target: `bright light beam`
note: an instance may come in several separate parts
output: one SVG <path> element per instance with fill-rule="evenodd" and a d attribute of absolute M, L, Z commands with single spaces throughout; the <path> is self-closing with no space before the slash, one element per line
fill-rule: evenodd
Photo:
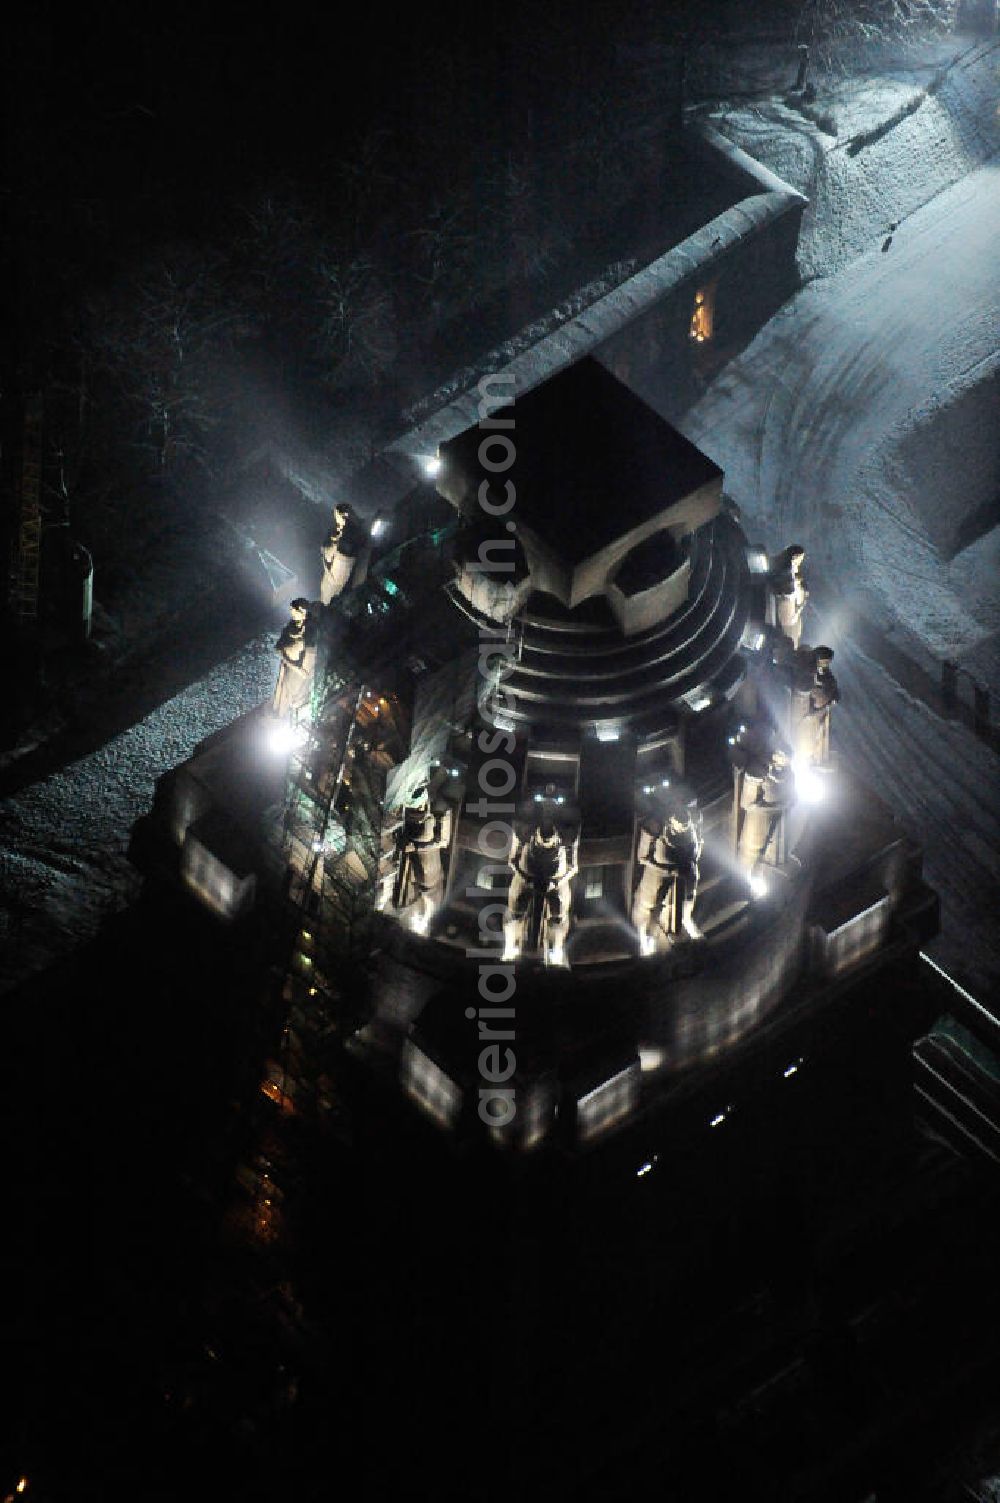
<path fill-rule="evenodd" d="M 303 745 L 309 737 L 305 727 L 283 723 L 274 727 L 270 733 L 268 740 L 270 750 L 277 755 L 286 755 Z"/>
<path fill-rule="evenodd" d="M 822 777 L 804 760 L 796 757 L 793 761 L 793 770 L 795 781 L 796 794 L 801 801 L 807 804 L 814 804 L 819 802 L 825 797 L 825 789 Z"/>

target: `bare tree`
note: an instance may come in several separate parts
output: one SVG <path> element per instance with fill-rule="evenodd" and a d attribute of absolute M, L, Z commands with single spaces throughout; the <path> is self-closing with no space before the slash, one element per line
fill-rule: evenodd
<path fill-rule="evenodd" d="M 349 256 L 320 255 L 314 265 L 317 320 L 312 342 L 313 347 L 323 364 L 327 378 L 349 376 L 358 373 L 369 378 L 382 374 L 391 364 L 396 351 L 396 334 L 393 302 L 387 286 L 371 259 L 365 255 Z"/>
<path fill-rule="evenodd" d="M 134 418 L 133 444 L 153 456 L 156 470 L 164 472 L 175 462 L 190 460 L 207 465 L 206 438 L 220 424 L 225 402 L 220 386 L 221 365 L 234 343 L 247 330 L 247 319 L 230 303 L 221 265 L 204 254 L 195 255 L 183 249 L 163 252 L 134 275 L 114 298 L 91 302 L 88 336 L 92 366 L 112 380 Z"/>
<path fill-rule="evenodd" d="M 290 282 L 298 279 L 315 254 L 318 232 L 314 216 L 294 192 L 282 187 L 264 188 L 251 202 L 239 205 L 239 225 L 235 242 L 237 253 L 252 284 L 269 299 L 280 298 Z"/>
<path fill-rule="evenodd" d="M 343 204 L 350 213 L 355 241 L 361 236 L 373 212 L 377 212 L 396 187 L 396 177 L 389 164 L 391 133 L 383 129 L 371 129 L 361 137 L 350 155 L 337 164 L 335 175 L 341 189 Z"/>
<path fill-rule="evenodd" d="M 858 51 L 885 41 L 918 35 L 929 30 L 947 30 L 955 23 L 956 0 L 801 0 L 795 27 L 795 42 L 809 46 L 819 61 L 829 68 L 837 68 Z"/>
<path fill-rule="evenodd" d="M 466 207 L 463 203 L 437 200 L 432 204 L 424 222 L 408 234 L 416 250 L 416 278 L 434 310 L 439 310 L 445 300 L 465 278 L 474 258 L 475 236 L 470 225 Z"/>

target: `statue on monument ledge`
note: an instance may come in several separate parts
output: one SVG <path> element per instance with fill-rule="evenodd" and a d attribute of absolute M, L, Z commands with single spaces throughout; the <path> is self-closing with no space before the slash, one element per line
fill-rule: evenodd
<path fill-rule="evenodd" d="M 770 590 L 774 604 L 774 621 L 783 634 L 791 643 L 793 651 L 797 651 L 801 642 L 804 610 L 809 597 L 809 592 L 805 585 L 802 570 L 806 552 L 799 544 L 793 544 L 782 551 L 775 561 L 770 574 Z"/>
<path fill-rule="evenodd" d="M 309 616 L 309 602 L 301 597 L 290 602 L 290 619 L 281 632 L 275 648 L 280 661 L 272 702 L 272 711 L 277 716 L 294 721 L 310 700 L 316 663 L 316 628 Z"/>
<path fill-rule="evenodd" d="M 432 810 L 428 786 L 423 782 L 410 795 L 403 805 L 401 819 L 391 832 L 393 839 L 393 874 L 389 905 L 396 914 L 409 914 L 411 927 L 419 934 L 426 934 L 444 891 L 445 880 L 442 853 L 450 841 L 452 812 L 436 813 Z"/>
<path fill-rule="evenodd" d="M 691 810 L 676 805 L 669 813 L 665 823 L 655 818 L 645 821 L 640 829 L 638 856 L 641 874 L 633 905 L 633 922 L 639 934 L 642 953 L 653 954 L 659 933 L 672 941 L 682 933 L 690 939 L 701 939 L 702 935 L 693 917 L 699 879 L 699 863 L 703 841 Z"/>
<path fill-rule="evenodd" d="M 360 547 L 359 530 L 354 517 L 353 509 L 349 503 L 339 503 L 334 507 L 331 529 L 321 548 L 323 571 L 320 588 L 320 601 L 326 607 L 342 593 L 349 581 Z"/>
<path fill-rule="evenodd" d="M 831 708 L 840 700 L 839 686 L 830 666 L 834 655 L 829 647 L 819 646 L 810 653 L 808 668 L 803 667 L 799 682 L 794 686 L 792 699 L 796 756 L 803 762 L 824 767 L 829 761 Z"/>
<path fill-rule="evenodd" d="M 572 881 L 577 870 L 569 845 L 551 819 L 543 818 L 525 841 L 515 835 L 510 863 L 512 874 L 504 920 L 504 961 L 511 961 L 520 953 L 539 947 L 546 964 L 565 965 L 565 942 L 569 931 Z"/>
<path fill-rule="evenodd" d="M 778 746 L 771 753 L 766 770 L 760 768 L 748 769 L 743 779 L 741 802 L 743 818 L 739 834 L 738 855 L 745 870 L 751 875 L 763 864 L 779 866 L 786 860 L 786 814 L 795 802 L 795 781 L 790 754 L 784 747 Z"/>

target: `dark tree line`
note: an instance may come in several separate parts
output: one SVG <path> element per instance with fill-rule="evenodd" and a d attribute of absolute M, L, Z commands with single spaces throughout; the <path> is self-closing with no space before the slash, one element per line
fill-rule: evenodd
<path fill-rule="evenodd" d="M 16 333 L 4 380 L 7 393 L 29 383 L 45 387 L 63 494 L 78 528 L 114 548 L 122 498 L 149 484 L 161 494 L 213 485 L 258 437 L 245 395 L 246 381 L 312 411 L 332 434 L 348 412 L 375 436 L 407 404 L 448 372 L 428 368 L 429 349 L 458 366 L 477 355 L 477 311 L 492 298 L 519 308 L 567 293 L 601 215 L 610 221 L 670 149 L 671 92 L 682 52 L 695 95 L 712 73 L 704 62 L 722 39 L 750 28 L 746 8 L 719 0 L 677 0 L 667 7 L 487 8 L 474 27 L 461 13 L 382 54 L 337 53 L 339 72 L 323 93 L 322 58 L 273 51 L 273 38 L 206 32 L 204 20 L 182 45 L 182 26 L 138 27 L 127 9 L 110 13 L 132 52 L 101 61 L 111 33 L 65 38 L 44 5 L 22 28 L 11 50 L 15 128 L 7 176 L 6 260 Z M 754 10 L 753 27 L 823 50 L 948 20 L 951 0 L 773 0 Z M 88 68 L 70 67 L 77 42 Z"/>

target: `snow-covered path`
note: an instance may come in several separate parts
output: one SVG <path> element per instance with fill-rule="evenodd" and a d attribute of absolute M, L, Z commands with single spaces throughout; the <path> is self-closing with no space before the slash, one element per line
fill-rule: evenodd
<path fill-rule="evenodd" d="M 874 250 L 842 271 L 807 287 L 768 324 L 744 354 L 730 364 L 679 426 L 725 469 L 728 491 L 771 545 L 798 540 L 840 580 L 852 574 L 871 613 L 900 620 L 935 657 L 967 658 L 987 679 L 997 658 L 987 639 L 1000 628 L 996 581 L 1000 534 L 995 527 L 949 562 L 941 537 L 957 533 L 970 508 L 991 497 L 1000 424 L 988 427 L 989 388 L 975 448 L 966 443 L 950 450 L 945 430 L 938 446 L 946 462 L 908 474 L 904 456 L 916 433 L 971 396 L 1000 365 L 1000 165 L 991 162 L 940 194 L 897 228 L 888 251 Z"/>

